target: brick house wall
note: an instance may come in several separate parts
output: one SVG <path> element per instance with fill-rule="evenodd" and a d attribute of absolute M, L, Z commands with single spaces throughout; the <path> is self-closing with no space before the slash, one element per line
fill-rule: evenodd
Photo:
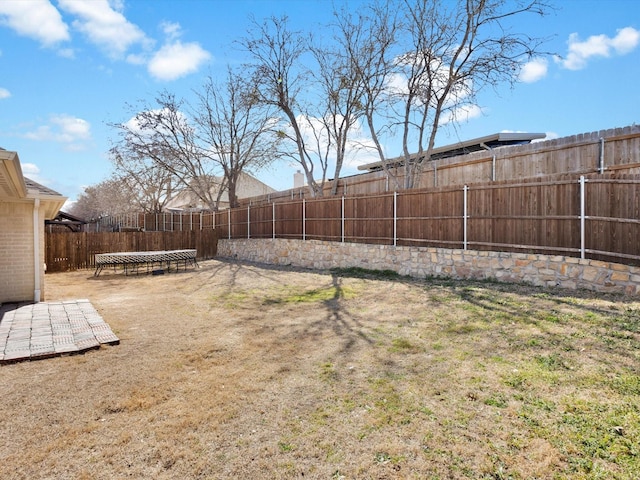
<path fill-rule="evenodd" d="M 0 303 L 23 301 L 27 299 L 32 299 L 36 288 L 34 277 L 34 245 L 33 218 L 34 202 L 0 202 L 0 243 L 2 250 L 0 257 Z M 38 232 L 40 265 L 44 265 L 44 221 L 42 221 Z M 41 300 L 44 296 L 44 268 L 39 279 L 41 295 Z M 44 218 L 44 208 L 40 206 L 39 213 L 40 219 Z"/>
<path fill-rule="evenodd" d="M 44 298 L 45 220 L 54 218 L 67 199 L 58 193 L 23 176 L 18 153 L 0 149 L 0 303 L 42 301 Z"/>

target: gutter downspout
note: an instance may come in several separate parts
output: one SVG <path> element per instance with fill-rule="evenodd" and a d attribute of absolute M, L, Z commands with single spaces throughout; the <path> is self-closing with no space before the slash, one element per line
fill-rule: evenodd
<path fill-rule="evenodd" d="M 39 234 L 40 220 L 39 214 L 40 198 L 34 199 L 33 222 L 33 229 L 34 235 L 33 234 L 34 249 L 34 302 L 38 303 L 41 299 L 41 295 L 40 284 L 41 280 L 40 263 L 40 238 Z"/>
<path fill-rule="evenodd" d="M 485 149 L 489 151 L 492 155 L 492 171 L 491 180 L 494 181 L 496 180 L 496 155 L 492 147 L 490 147 L 483 142 L 484 143 L 480 143 L 480 146 Z"/>

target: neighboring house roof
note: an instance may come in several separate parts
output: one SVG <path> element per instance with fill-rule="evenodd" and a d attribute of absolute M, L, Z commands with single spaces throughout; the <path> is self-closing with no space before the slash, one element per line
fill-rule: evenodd
<path fill-rule="evenodd" d="M 61 210 L 55 218 L 54 221 L 65 221 L 76 224 L 86 224 L 90 223 L 86 220 L 68 213 Z"/>
<path fill-rule="evenodd" d="M 236 194 L 239 199 L 265 195 L 276 192 L 276 190 L 249 174 L 241 173 L 236 189 Z M 191 191 L 187 189 L 183 189 L 171 198 L 164 207 L 168 211 L 199 210 L 208 209 L 208 206 Z M 213 176 L 211 184 L 211 194 L 214 199 L 216 197 L 222 178 Z M 224 191 L 221 196 L 220 203 L 220 207 L 227 207 L 229 204 L 228 192 Z"/>
<path fill-rule="evenodd" d="M 49 219 L 54 218 L 67 199 L 59 193 L 28 178 L 23 176 L 17 152 L 8 151 L 0 148 L 0 201 L 31 201 L 38 199 L 44 208 L 45 214 L 45 219 Z"/>
<path fill-rule="evenodd" d="M 546 134 L 540 133 L 504 132 L 490 135 L 435 148 L 433 149 L 430 160 L 435 160 L 441 158 L 446 158 L 470 153 L 483 150 L 491 150 L 491 149 L 505 146 L 518 145 L 529 143 L 533 140 L 546 138 Z M 359 170 L 366 170 L 373 171 L 382 169 L 382 162 L 375 162 L 373 163 L 357 166 Z M 404 157 L 398 157 L 394 159 L 389 159 L 387 163 L 390 166 L 402 166 L 404 163 Z M 413 160 L 416 155 L 412 155 Z"/>
<path fill-rule="evenodd" d="M 61 226 L 66 227 L 72 230 L 77 230 L 83 225 L 90 223 L 85 220 L 62 211 L 59 211 L 57 215 L 53 219 L 45 221 L 45 225 L 57 226 Z"/>

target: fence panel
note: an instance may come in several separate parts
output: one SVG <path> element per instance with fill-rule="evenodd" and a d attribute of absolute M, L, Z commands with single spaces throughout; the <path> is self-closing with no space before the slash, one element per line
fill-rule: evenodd
<path fill-rule="evenodd" d="M 273 209 L 272 205 L 266 204 L 259 204 L 261 205 L 250 206 L 249 209 L 251 226 L 250 233 L 251 238 L 273 238 Z"/>
<path fill-rule="evenodd" d="M 231 238 L 248 238 L 248 231 L 249 233 L 248 224 L 248 220 L 249 220 L 247 208 L 240 208 L 238 209 L 232 209 L 230 214 L 231 218 L 231 222 L 230 226 L 231 230 Z"/>
<path fill-rule="evenodd" d="M 397 244 L 402 245 L 412 245 L 451 248 L 461 248 L 463 239 L 463 192 L 459 189 L 439 189 L 437 190 L 430 190 L 402 192 L 398 194 L 397 205 Z"/>
<path fill-rule="evenodd" d="M 275 236 L 279 238 L 303 239 L 303 212 L 306 202 L 301 201 L 281 203 L 275 204 L 275 209 L 276 227 Z"/>
<path fill-rule="evenodd" d="M 332 197 L 330 198 L 323 198 L 316 201 L 307 201 L 305 214 L 306 226 L 305 234 L 307 239 L 313 239 L 329 241 L 340 241 L 342 237 L 342 197 Z"/>
<path fill-rule="evenodd" d="M 215 225 L 215 227 L 218 232 L 219 238 L 230 238 L 230 210 L 226 210 L 221 212 L 217 212 L 212 215 L 212 221 Z"/>
<path fill-rule="evenodd" d="M 586 185 L 586 199 L 587 223 L 585 244 L 587 252 L 591 253 L 590 257 L 607 261 L 612 259 L 612 252 L 617 252 L 624 258 L 640 256 L 640 201 L 640 183 L 636 180 L 630 180 L 625 175 L 620 178 L 610 179 L 590 178 Z"/>
<path fill-rule="evenodd" d="M 468 245 L 473 248 L 482 250 L 487 249 L 510 251 L 532 251 L 536 250 L 559 254 L 576 254 L 579 250 L 579 184 L 574 178 L 549 182 L 536 181 L 519 184 L 494 184 L 469 188 L 468 207 Z"/>
<path fill-rule="evenodd" d="M 361 196 L 345 198 L 345 241 L 350 242 L 380 244 L 392 244 L 394 236 L 394 193 L 370 196 Z"/>

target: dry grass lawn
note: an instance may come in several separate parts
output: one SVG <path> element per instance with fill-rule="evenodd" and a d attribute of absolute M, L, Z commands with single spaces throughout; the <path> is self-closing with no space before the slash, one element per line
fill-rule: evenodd
<path fill-rule="evenodd" d="M 115 478 L 194 479 L 258 478 L 363 479 L 458 479 L 639 478 L 640 451 L 640 300 L 623 297 L 549 290 L 506 284 L 394 278 L 384 272 L 314 272 L 211 260 L 179 274 L 127 276 L 107 270 L 97 279 L 88 271 L 46 275 L 49 300 L 88 298 L 121 339 L 121 344 L 78 355 L 0 366 L 0 479 L 111 479 Z"/>

